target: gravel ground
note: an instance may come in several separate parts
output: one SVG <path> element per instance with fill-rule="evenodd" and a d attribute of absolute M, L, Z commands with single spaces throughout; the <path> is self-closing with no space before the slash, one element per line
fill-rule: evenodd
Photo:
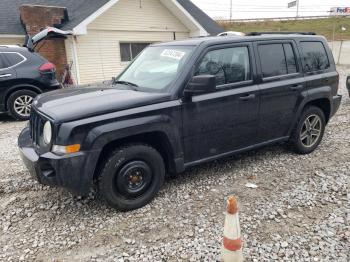
<path fill-rule="evenodd" d="M 149 205 L 141 209 L 127 213 L 121 213 L 107 207 L 93 195 L 86 199 L 74 198 L 65 190 L 43 186 L 32 180 L 19 159 L 16 143 L 18 134 L 25 124 L 11 121 L 7 116 L 0 119 L 0 261 L 185 261 L 215 261 L 219 259 L 224 217 L 225 199 L 230 194 L 236 195 L 240 203 L 240 218 L 244 244 L 244 254 L 247 261 L 350 261 L 350 192 L 349 188 L 350 172 L 350 113 L 350 102 L 344 86 L 345 69 L 341 69 L 342 80 L 340 93 L 345 96 L 340 110 L 328 126 L 324 140 L 319 148 L 313 154 L 305 156 L 295 155 L 282 146 L 275 146 L 214 162 L 193 168 L 173 179 L 169 179 L 156 199 Z M 249 189 L 244 186 L 248 182 L 258 184 L 258 189 Z"/>

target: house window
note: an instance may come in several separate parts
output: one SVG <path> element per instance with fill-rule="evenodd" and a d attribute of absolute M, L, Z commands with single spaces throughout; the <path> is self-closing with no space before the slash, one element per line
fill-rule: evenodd
<path fill-rule="evenodd" d="M 126 62 L 131 61 L 144 49 L 149 45 L 151 44 L 149 43 L 120 43 L 120 47 L 121 59 L 122 62 Z"/>

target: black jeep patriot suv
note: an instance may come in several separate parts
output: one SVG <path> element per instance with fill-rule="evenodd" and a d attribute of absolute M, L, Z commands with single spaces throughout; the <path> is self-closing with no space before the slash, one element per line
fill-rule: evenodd
<path fill-rule="evenodd" d="M 289 142 L 297 153 L 304 154 L 312 152 L 321 142 L 326 125 L 338 109 L 342 97 L 337 95 L 339 78 L 331 52 L 324 37 L 308 34 L 275 34 L 256 33 L 240 37 L 209 37 L 153 45 L 145 49 L 114 81 L 112 86 L 105 88 L 87 88 L 56 91 L 38 96 L 33 104 L 29 126 L 22 131 L 19 138 L 19 146 L 22 157 L 31 174 L 42 184 L 66 187 L 75 194 L 86 195 L 95 184 L 100 193 L 111 206 L 121 210 L 132 210 L 143 206 L 152 200 L 161 187 L 166 173 L 179 173 L 192 166 L 226 156 L 278 142 Z"/>

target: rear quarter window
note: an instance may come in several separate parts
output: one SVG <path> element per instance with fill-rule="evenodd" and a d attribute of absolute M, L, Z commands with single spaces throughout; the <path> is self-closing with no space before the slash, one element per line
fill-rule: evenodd
<path fill-rule="evenodd" d="M 12 53 L 8 52 L 10 53 L 3 53 L 3 55 L 7 61 L 8 65 L 8 67 L 12 67 L 17 65 L 21 63 L 25 60 L 25 57 L 24 57 L 18 53 Z"/>
<path fill-rule="evenodd" d="M 331 66 L 330 65 L 329 59 L 325 48 L 322 42 L 314 41 L 304 41 L 300 43 L 300 44 L 302 51 L 302 57 L 306 73 L 307 72 L 311 72 L 322 71 L 327 69 Z"/>

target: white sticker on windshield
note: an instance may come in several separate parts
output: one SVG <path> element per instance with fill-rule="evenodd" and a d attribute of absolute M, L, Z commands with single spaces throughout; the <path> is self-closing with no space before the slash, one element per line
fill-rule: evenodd
<path fill-rule="evenodd" d="M 172 58 L 177 60 L 181 60 L 184 56 L 186 53 L 181 51 L 169 49 L 165 49 L 161 54 L 161 56 L 166 57 Z"/>

